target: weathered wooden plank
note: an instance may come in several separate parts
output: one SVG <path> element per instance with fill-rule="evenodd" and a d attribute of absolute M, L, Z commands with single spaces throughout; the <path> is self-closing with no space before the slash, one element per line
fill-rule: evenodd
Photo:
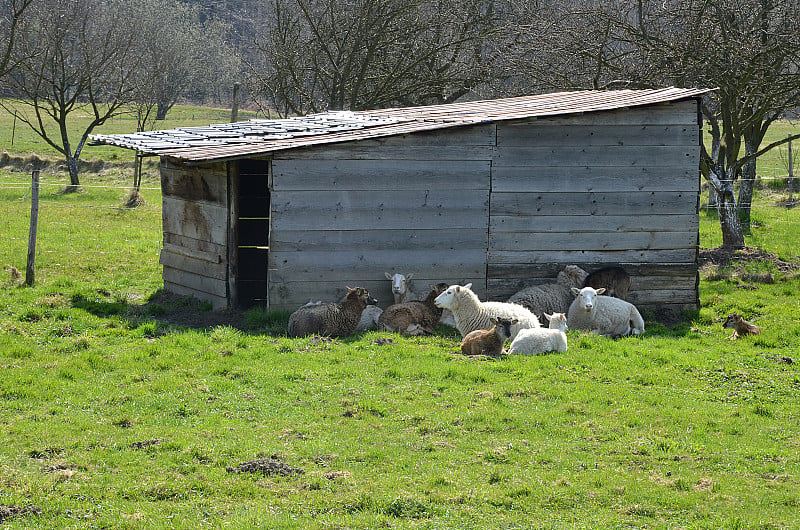
<path fill-rule="evenodd" d="M 189 201 L 203 201 L 227 206 L 227 168 L 225 163 L 217 163 L 198 166 L 179 166 L 172 164 L 168 165 L 162 164 L 160 172 L 162 192 L 165 197 L 169 196 Z"/>
<path fill-rule="evenodd" d="M 222 309 L 228 307 L 228 300 L 224 297 L 217 296 L 180 285 L 165 281 L 164 286 L 165 291 L 173 293 L 180 296 L 192 297 L 204 301 L 211 302 L 213 309 Z"/>
<path fill-rule="evenodd" d="M 693 288 L 685 289 L 656 289 L 641 291 L 633 291 L 629 292 L 629 301 L 638 307 L 659 304 L 694 304 L 697 299 L 697 291 Z"/>
<path fill-rule="evenodd" d="M 492 168 L 492 190 L 496 192 L 622 192 L 667 191 L 698 192 L 700 188 L 700 179 L 698 165 L 695 161 L 684 161 L 681 165 L 639 166 L 578 166 L 564 165 L 555 167 L 541 166 L 496 166 Z"/>
<path fill-rule="evenodd" d="M 500 192 L 492 194 L 491 215 L 523 216 L 528 215 L 591 215 L 595 216 L 599 227 L 604 225 L 604 217 L 623 214 L 632 216 L 645 215 L 696 214 L 697 210 L 697 195 L 693 192 L 657 192 L 622 193 L 605 192 L 589 193 L 512 193 Z"/>
<path fill-rule="evenodd" d="M 188 273 L 184 271 L 165 266 L 163 269 L 163 275 L 164 281 L 175 285 L 179 285 L 197 292 L 205 293 L 220 297 L 227 297 L 227 281 L 221 280 L 195 274 Z"/>
<path fill-rule="evenodd" d="M 294 310 L 311 300 L 334 301 L 340 301 L 346 293 L 346 286 L 354 287 L 359 286 L 368 289 L 371 295 L 377 299 L 380 307 L 384 308 L 393 303 L 390 283 L 383 278 L 383 281 L 339 282 L 312 282 L 304 281 L 296 282 L 292 281 L 283 283 L 270 282 L 269 289 L 269 306 L 271 310 Z M 473 283 L 473 289 L 480 298 L 485 300 L 485 280 L 479 277 L 466 280 L 462 283 Z"/>
<path fill-rule="evenodd" d="M 374 250 L 365 248 L 358 251 L 322 251 L 284 252 L 270 251 L 269 256 L 269 274 L 271 282 L 304 281 L 318 282 L 331 281 L 348 281 L 373 278 L 377 279 L 384 278 L 384 272 L 399 270 L 414 271 L 416 277 L 437 279 L 437 280 L 473 278 L 485 276 L 486 266 L 486 253 L 484 249 L 460 249 L 437 252 L 429 250 Z"/>
<path fill-rule="evenodd" d="M 560 233 L 540 232 L 494 232 L 489 237 L 489 251 L 529 251 L 544 252 L 552 250 L 569 251 L 622 251 L 648 249 L 653 250 L 696 248 L 697 242 L 697 231 L 681 232 L 640 231 L 636 232 L 617 231 L 613 233 L 609 232 L 602 234 L 588 232 Z"/>
<path fill-rule="evenodd" d="M 659 250 L 602 251 L 527 251 L 523 252 L 505 251 L 489 251 L 489 263 L 493 265 L 497 264 L 556 263 L 573 263 L 578 265 L 602 262 L 614 263 L 629 262 L 654 263 L 692 263 L 696 258 L 696 249 L 692 248 L 685 249 Z"/>
<path fill-rule="evenodd" d="M 160 255 L 159 263 L 164 267 L 221 280 L 225 280 L 227 276 L 226 265 L 219 262 L 215 263 L 204 259 L 200 259 L 188 255 L 184 253 L 173 252 L 168 248 L 163 248 Z"/>
<path fill-rule="evenodd" d="M 358 230 L 367 227 L 378 230 L 400 229 L 453 228 L 485 228 L 488 224 L 488 191 L 468 190 L 424 190 L 413 190 L 378 192 L 373 191 L 285 192 L 273 194 L 272 228 L 273 234 L 285 230 L 313 230 L 323 228 L 331 230 Z"/>
<path fill-rule="evenodd" d="M 299 159 L 306 158 L 329 159 L 407 160 L 451 160 L 455 161 L 472 160 L 491 160 L 494 152 L 494 146 L 473 145 L 444 145 L 440 146 L 432 145 L 368 145 L 361 142 L 351 142 L 316 147 L 311 149 L 298 149 L 280 152 L 279 159 Z"/>
<path fill-rule="evenodd" d="M 171 246 L 178 247 L 173 251 L 185 253 L 192 256 L 212 262 L 223 262 L 223 256 L 226 256 L 227 250 L 225 246 L 211 242 L 195 239 L 165 231 L 163 234 L 164 238 L 164 247 Z"/>
<path fill-rule="evenodd" d="M 436 160 L 430 161 L 406 160 L 401 163 L 391 160 L 346 160 L 324 159 L 305 159 L 301 160 L 275 160 L 273 168 L 273 191 L 308 190 L 341 190 L 374 191 L 428 189 L 434 186 L 447 186 L 449 181 L 462 190 L 476 189 L 481 190 L 488 189 L 491 170 L 491 163 L 487 160 L 442 161 Z"/>
<path fill-rule="evenodd" d="M 490 263 L 488 267 L 488 278 L 497 279 L 527 282 L 533 284 L 554 282 L 558 273 L 571 263 L 546 262 L 548 263 L 514 263 L 504 264 Z M 576 263 L 589 273 L 610 266 L 621 266 L 634 278 L 639 276 L 696 278 L 697 270 L 697 264 L 693 261 L 685 263 L 630 263 L 610 262 Z"/>
<path fill-rule="evenodd" d="M 372 250 L 423 251 L 437 253 L 455 250 L 477 249 L 485 251 L 487 244 L 487 233 L 485 228 L 465 229 L 393 230 L 389 231 L 368 229 L 343 231 L 323 230 L 285 230 L 273 233 L 270 247 L 273 252 L 336 251 L 368 252 Z"/>
<path fill-rule="evenodd" d="M 226 207 L 206 202 L 195 202 L 164 196 L 163 201 L 162 219 L 164 232 L 168 232 L 196 239 L 212 242 L 221 245 L 225 245 L 227 241 L 228 229 L 227 223 L 228 211 Z"/>
<path fill-rule="evenodd" d="M 595 124 L 583 126 L 579 125 L 558 125 L 540 126 L 535 121 L 528 127 L 514 125 L 509 127 L 501 123 L 497 126 L 497 146 L 560 146 L 571 145 L 576 147 L 589 146 L 606 146 L 613 147 L 626 145 L 651 146 L 691 146 L 697 148 L 699 144 L 700 128 L 696 123 L 689 125 L 637 125 L 633 124 L 615 125 L 607 125 Z"/>
<path fill-rule="evenodd" d="M 548 147 L 531 146 L 527 147 L 507 147 L 497 146 L 493 162 L 493 166 L 584 166 L 588 165 L 599 166 L 668 166 L 677 164 L 692 163 L 698 168 L 700 157 L 699 146 L 620 146 L 610 147 L 606 146 Z"/>
<path fill-rule="evenodd" d="M 490 219 L 490 234 L 498 234 L 504 232 L 532 232 L 563 233 L 586 232 L 600 233 L 621 231 L 632 232 L 662 231 L 666 232 L 677 231 L 689 231 L 696 232 L 699 226 L 699 216 L 695 214 L 655 215 L 636 216 L 612 215 L 604 216 L 602 223 L 598 223 L 597 216 L 587 215 L 526 216 L 492 215 Z"/>
<path fill-rule="evenodd" d="M 607 125 L 641 124 L 650 125 L 686 125 L 697 124 L 698 117 L 697 108 L 698 103 L 692 99 L 686 101 L 610 111 L 586 113 L 578 116 L 574 115 L 530 120 L 542 125 L 577 125 L 582 126 L 602 124 Z M 516 124 L 521 124 L 524 122 L 510 122 Z"/>

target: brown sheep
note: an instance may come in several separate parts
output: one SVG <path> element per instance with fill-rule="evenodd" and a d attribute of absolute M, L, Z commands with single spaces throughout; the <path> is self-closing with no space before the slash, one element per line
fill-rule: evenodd
<path fill-rule="evenodd" d="M 360 320 L 363 311 L 366 306 L 377 304 L 377 300 L 371 297 L 367 289 L 359 287 L 349 289 L 342 303 L 324 302 L 313 305 L 306 305 L 300 308 L 290 315 L 288 326 L 288 335 L 295 337 L 317 334 L 324 336 L 337 337 L 351 335 L 355 330 Z"/>
<path fill-rule="evenodd" d="M 434 299 L 449 287 L 445 282 L 430 286 L 431 289 L 424 301 L 412 301 L 391 305 L 380 315 L 378 322 L 378 329 L 412 335 L 433 334 L 442 314 L 442 309 L 434 305 Z"/>
<path fill-rule="evenodd" d="M 605 288 L 605 296 L 611 296 L 627 301 L 628 292 L 631 285 L 631 279 L 629 274 L 621 267 L 607 267 L 595 271 L 589 274 L 584 281 L 583 287 L 591 287 L 595 289 Z"/>
<path fill-rule="evenodd" d="M 511 327 L 519 321 L 516 319 L 511 319 L 500 317 L 496 318 L 492 316 L 491 321 L 494 325 L 490 330 L 475 330 L 467 334 L 461 342 L 461 352 L 465 355 L 478 355 L 499 356 L 502 354 L 505 343 L 511 336 Z"/>

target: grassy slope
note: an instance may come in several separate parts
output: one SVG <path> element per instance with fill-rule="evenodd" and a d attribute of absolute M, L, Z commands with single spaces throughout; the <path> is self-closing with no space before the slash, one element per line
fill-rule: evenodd
<path fill-rule="evenodd" d="M 794 528 L 800 495 L 800 439 L 796 398 L 800 385 L 797 364 L 780 363 L 782 356 L 797 359 L 800 281 L 764 263 L 749 266 L 753 273 L 771 272 L 776 283 L 753 283 L 734 278 L 701 282 L 701 311 L 671 331 L 650 321 L 645 337 L 610 341 L 571 331 L 568 353 L 493 361 L 464 359 L 454 354 L 459 341 L 452 333 L 418 340 L 373 332 L 334 342 L 283 337 L 286 316 L 250 312 L 228 325 L 191 328 L 170 322 L 209 319 L 202 307 L 159 295 L 157 180 L 148 182 L 148 208 L 136 212 L 118 209 L 127 176 L 115 173 L 86 178 L 86 194 L 56 194 L 60 175 L 47 176 L 39 269 L 37 286 L 22 288 L 4 272 L 0 312 L 0 505 L 37 505 L 43 513 L 7 519 L 6 528 L 322 527 L 523 528 Z M 747 240 L 797 260 L 799 213 L 770 206 L 776 197 L 761 193 L 752 235 Z M 7 220 L 0 237 L 26 232 L 28 201 L 20 201 L 19 174 L 0 170 L 0 215 Z M 228 472 L 242 462 L 271 456 L 305 473 L 280 476 Z M 720 322 L 734 309 L 762 327 L 763 335 L 730 342 Z M 4 247 L 0 262 L 21 266 L 24 255 Z M 715 218 L 703 217 L 701 233 L 711 236 L 719 229 Z M 93 188 L 96 179 L 119 188 Z"/>

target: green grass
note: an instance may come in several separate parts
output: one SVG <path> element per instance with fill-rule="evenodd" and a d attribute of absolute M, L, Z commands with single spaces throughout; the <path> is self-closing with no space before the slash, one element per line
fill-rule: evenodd
<path fill-rule="evenodd" d="M 673 329 L 648 321 L 645 336 L 612 341 L 570 330 L 568 353 L 492 360 L 469 360 L 457 355 L 458 339 L 443 328 L 438 336 L 412 339 L 375 331 L 336 341 L 285 337 L 287 313 L 214 314 L 205 306 L 160 292 L 160 194 L 154 167 L 145 181 L 146 207 L 135 210 L 120 208 L 129 180 L 128 170 L 116 166 L 99 174 L 86 174 L 83 193 L 60 194 L 67 177 L 57 172 L 44 173 L 36 285 L 24 288 L 7 267 L 24 268 L 29 208 L 25 173 L 0 168 L 0 214 L 6 222 L 0 234 L 0 370 L 0 506 L 37 506 L 42 512 L 7 518 L 3 528 L 644 528 L 739 529 L 796 528 L 800 492 L 799 371 L 796 345 L 800 339 L 800 278 L 765 261 L 742 266 L 753 277 L 768 271 L 774 282 L 761 284 L 730 268 L 700 282 L 701 309 Z M 746 240 L 791 261 L 798 259 L 800 212 L 775 207 L 771 190 L 759 190 L 753 230 Z M 762 328 L 763 335 L 731 341 L 720 323 L 734 310 Z M 285 475 L 234 473 L 238 464 L 268 457 L 304 472 Z M 716 218 L 701 217 L 703 244 L 719 230 Z"/>

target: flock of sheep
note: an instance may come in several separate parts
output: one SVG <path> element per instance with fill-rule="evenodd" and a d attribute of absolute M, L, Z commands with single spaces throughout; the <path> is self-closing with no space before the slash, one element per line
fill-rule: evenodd
<path fill-rule="evenodd" d="M 439 322 L 455 327 L 462 335 L 461 352 L 467 355 L 499 355 L 504 353 L 528 355 L 567 350 L 566 329 L 583 329 L 603 336 L 616 337 L 645 333 L 644 321 L 634 305 L 626 301 L 631 278 L 621 267 L 609 267 L 590 274 L 574 264 L 559 272 L 555 283 L 534 286 L 523 289 L 512 296 L 506 302 L 492 301 L 481 302 L 469 285 L 448 285 L 444 283 L 432 285 L 427 293 L 413 293 L 410 284 L 411 275 L 385 273 L 391 283 L 395 302 L 383 311 L 365 288 L 350 288 L 341 303 L 311 301 L 295 311 L 289 318 L 288 334 L 295 337 L 315 334 L 334 337 L 346 336 L 360 330 L 375 329 L 410 335 L 433 334 Z M 538 317 L 548 318 L 549 328 L 542 328 Z M 511 343 L 508 349 L 503 349 L 509 339 Z"/>

